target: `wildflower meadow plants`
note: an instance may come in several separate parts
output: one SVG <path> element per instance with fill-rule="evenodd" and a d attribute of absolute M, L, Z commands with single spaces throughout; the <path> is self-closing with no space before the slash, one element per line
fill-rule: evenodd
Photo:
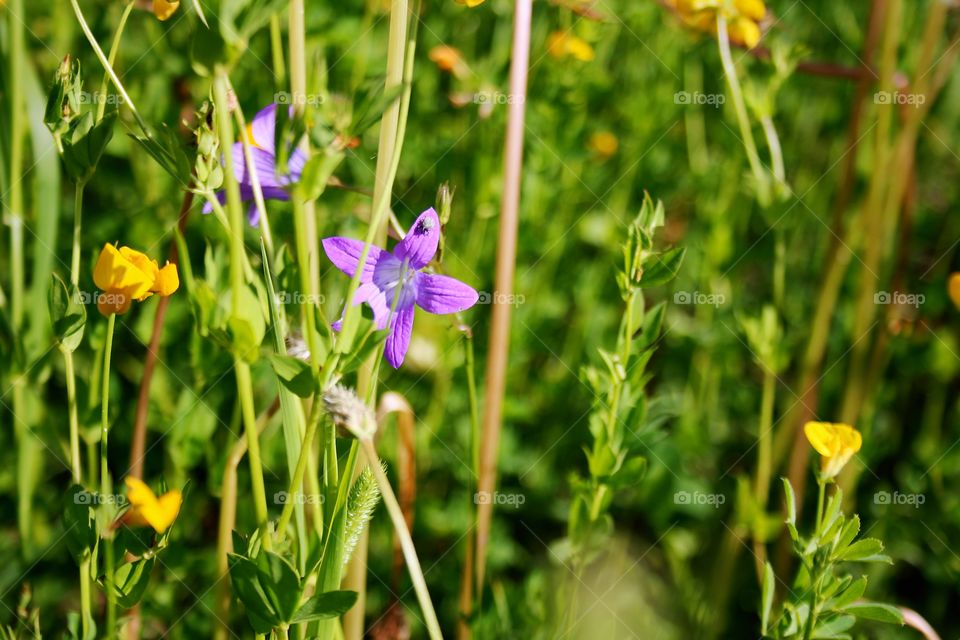
<path fill-rule="evenodd" d="M 298 0 L 8 0 L 0 3 L 0 506 L 0 638 L 478 638 L 777 638 L 949 638 L 959 634 L 957 517 L 960 270 L 958 203 L 958 7 L 947 0 L 788 1 L 772 0 L 451 0 L 338 3 Z"/>

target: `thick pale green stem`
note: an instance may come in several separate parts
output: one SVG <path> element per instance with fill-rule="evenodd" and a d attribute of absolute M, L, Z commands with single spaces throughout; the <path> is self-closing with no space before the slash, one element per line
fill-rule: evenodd
<path fill-rule="evenodd" d="M 747 157 L 756 182 L 758 202 L 764 207 L 769 206 L 770 198 L 768 176 L 761 163 L 750 124 L 746 107 L 735 66 L 731 54 L 726 21 L 722 11 L 717 11 L 717 38 L 721 59 L 732 100 Z"/>

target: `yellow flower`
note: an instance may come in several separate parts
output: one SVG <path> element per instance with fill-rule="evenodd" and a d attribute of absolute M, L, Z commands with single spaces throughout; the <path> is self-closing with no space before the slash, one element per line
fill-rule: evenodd
<path fill-rule="evenodd" d="M 955 306 L 960 310 L 960 272 L 953 272 L 948 279 L 948 295 Z"/>
<path fill-rule="evenodd" d="M 805 434 L 812 447 L 822 456 L 821 463 L 821 478 L 828 479 L 835 477 L 842 469 L 852 456 L 860 450 L 862 443 L 862 437 L 859 431 L 849 425 L 840 423 L 812 422 L 807 422 L 804 427 Z"/>
<path fill-rule="evenodd" d="M 484 0 L 456 0 L 458 4 L 464 5 L 471 8 L 478 6 L 484 2 Z"/>
<path fill-rule="evenodd" d="M 428 54 L 429 59 L 435 63 L 440 70 L 449 72 L 458 77 L 463 76 L 465 69 L 465 64 L 460 53 L 456 48 L 445 45 L 440 45 L 432 48 Z"/>
<path fill-rule="evenodd" d="M 101 252 L 94 269 L 94 283 L 103 293 L 98 298 L 98 309 L 103 315 L 120 314 L 125 313 L 133 300 L 141 301 L 153 295 L 168 296 L 175 292 L 180 285 L 176 265 L 167 263 L 161 270 L 156 261 L 150 259 L 144 254 L 128 247 L 117 248 L 108 242 Z"/>
<path fill-rule="evenodd" d="M 723 15 L 727 21 L 727 31 L 730 41 L 735 44 L 752 48 L 758 44 L 762 35 L 759 24 L 766 16 L 766 8 L 762 0 L 733 0 L 732 5 L 723 0 L 668 0 L 668 5 L 672 7 L 686 25 L 696 30 L 708 33 L 716 33 L 717 13 L 723 10 Z"/>
<path fill-rule="evenodd" d="M 161 21 L 166 21 L 175 13 L 178 8 L 180 3 L 179 0 L 172 1 L 166 0 L 153 0 L 153 11 L 156 17 Z"/>
<path fill-rule="evenodd" d="M 619 147 L 619 140 L 614 134 L 608 131 L 602 131 L 593 133 L 588 142 L 588 148 L 594 152 L 599 156 L 603 158 L 608 158 L 616 154 Z"/>
<path fill-rule="evenodd" d="M 176 519 L 182 502 L 182 496 L 180 490 L 171 490 L 165 493 L 158 498 L 150 488 L 142 481 L 131 476 L 126 476 L 125 481 L 127 488 L 127 497 L 130 507 L 123 517 L 123 522 L 131 526 L 140 526 L 149 525 L 158 533 L 164 533 Z"/>
<path fill-rule="evenodd" d="M 582 39 L 567 32 L 561 31 L 557 31 L 550 34 L 547 45 L 549 55 L 557 59 L 562 59 L 570 56 L 578 60 L 585 62 L 593 60 L 595 56 L 594 50 L 589 43 Z"/>

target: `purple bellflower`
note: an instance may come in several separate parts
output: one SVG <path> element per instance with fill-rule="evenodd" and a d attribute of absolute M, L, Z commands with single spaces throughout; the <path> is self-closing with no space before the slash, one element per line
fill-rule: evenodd
<path fill-rule="evenodd" d="M 260 184 L 264 199 L 288 200 L 290 196 L 285 187 L 299 181 L 306 161 L 305 153 L 299 148 L 295 149 L 288 158 L 289 175 L 277 176 L 276 167 L 275 129 L 276 125 L 276 104 L 272 104 L 259 111 L 248 125 L 244 133 L 249 144 L 254 167 Z M 242 141 L 237 141 L 231 148 L 235 178 L 239 184 L 242 201 L 246 202 L 254 199 L 252 182 L 247 170 L 247 165 Z M 255 203 L 249 208 L 249 219 L 251 224 L 257 226 L 259 217 L 259 211 Z M 222 205 L 226 199 L 225 191 L 221 191 L 216 194 L 219 201 Z M 209 202 L 203 206 L 202 213 L 210 213 L 214 207 Z"/>
<path fill-rule="evenodd" d="M 430 208 L 419 216 L 406 235 L 391 252 L 376 246 L 371 246 L 361 272 L 359 286 L 353 299 L 353 306 L 366 302 L 373 311 L 375 324 L 378 330 L 389 328 L 384 354 L 387 361 L 396 369 L 402 364 L 410 341 L 416 305 L 433 314 L 455 313 L 470 308 L 478 301 L 478 293 L 471 287 L 451 277 L 421 271 L 433 258 L 437 250 L 440 236 L 440 222 L 434 209 Z M 365 243 L 361 241 L 343 237 L 330 237 L 322 241 L 326 255 L 339 270 L 352 277 L 356 271 Z M 339 332 L 343 319 L 333 324 L 333 328 Z"/>

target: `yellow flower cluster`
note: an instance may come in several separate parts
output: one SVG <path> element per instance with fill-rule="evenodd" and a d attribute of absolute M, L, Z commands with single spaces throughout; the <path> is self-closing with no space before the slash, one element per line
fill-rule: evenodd
<path fill-rule="evenodd" d="M 766 8 L 762 0 L 667 0 L 684 23 L 694 29 L 708 33 L 716 33 L 717 15 L 720 11 L 727 22 L 727 31 L 730 41 L 736 44 L 752 48 L 758 44 L 762 36 L 759 24 L 766 14 Z"/>
<path fill-rule="evenodd" d="M 805 434 L 812 447 L 822 456 L 821 463 L 821 478 L 830 479 L 839 474 L 842 469 L 854 454 L 860 450 L 862 443 L 862 437 L 859 431 L 848 425 L 840 423 L 812 422 L 807 422 L 804 427 Z"/>
<path fill-rule="evenodd" d="M 94 269 L 94 283 L 105 294 L 98 296 L 98 309 L 105 316 L 125 313 L 133 300 L 141 301 L 153 295 L 169 296 L 179 288 L 179 279 L 176 265 L 167 263 L 163 268 L 159 268 L 157 262 L 149 258 L 144 254 L 128 247 L 117 247 L 108 243 L 103 247 Z"/>

